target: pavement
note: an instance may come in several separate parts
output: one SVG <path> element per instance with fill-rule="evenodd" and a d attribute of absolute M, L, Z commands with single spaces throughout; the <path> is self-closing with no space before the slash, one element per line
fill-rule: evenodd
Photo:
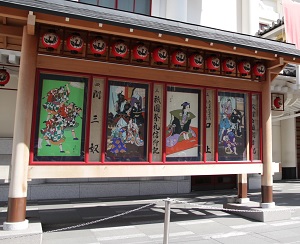
<path fill-rule="evenodd" d="M 231 211 L 226 211 L 222 209 L 228 198 L 236 196 L 238 190 L 203 191 L 180 195 L 109 198 L 31 201 L 27 202 L 27 215 L 30 225 L 41 223 L 43 235 L 32 234 L 17 236 L 13 230 L 10 235 L 4 235 L 0 229 L 0 243 L 20 243 L 24 244 L 37 242 L 45 244 L 128 244 L 163 244 L 164 224 L 164 216 L 165 198 L 176 199 L 187 203 L 171 203 L 171 210 L 169 230 L 169 244 L 179 244 L 234 243 L 257 243 L 261 244 L 268 243 L 300 243 L 300 180 L 274 182 L 273 193 L 275 205 L 291 210 L 291 218 L 286 220 L 262 222 L 241 216 Z M 260 190 L 252 190 L 247 194 L 251 201 L 260 202 L 261 196 Z M 0 202 L 0 225 L 5 221 L 6 213 L 6 203 Z"/>

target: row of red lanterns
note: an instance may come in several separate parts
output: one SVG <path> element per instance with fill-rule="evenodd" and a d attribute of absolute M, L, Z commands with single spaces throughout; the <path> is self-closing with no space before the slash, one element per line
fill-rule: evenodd
<path fill-rule="evenodd" d="M 74 54 L 81 52 L 84 46 L 84 42 L 81 36 L 77 33 L 70 34 L 66 41 L 66 46 L 69 51 Z M 61 41 L 60 37 L 53 31 L 49 31 L 42 36 L 42 43 L 45 48 L 50 51 L 58 48 Z M 107 45 L 101 36 L 97 36 L 90 41 L 89 44 L 90 51 L 96 56 L 104 55 L 107 49 Z M 129 51 L 127 44 L 122 40 L 116 40 L 112 46 L 112 55 L 117 59 L 121 59 L 125 58 Z M 138 62 L 142 62 L 148 57 L 149 53 L 148 47 L 141 42 L 133 47 L 133 56 Z M 163 46 L 159 46 L 153 50 L 152 57 L 157 64 L 162 64 L 168 61 L 168 51 Z M 184 66 L 187 60 L 186 55 L 181 49 L 176 49 L 171 56 L 171 63 L 178 67 Z M 199 52 L 195 52 L 188 57 L 190 67 L 196 70 L 202 68 L 204 63 L 204 58 Z M 206 58 L 207 69 L 213 72 L 220 68 L 220 59 L 215 55 L 211 55 Z M 234 72 L 236 68 L 236 62 L 231 58 L 226 58 L 222 60 L 222 69 L 225 73 L 230 74 Z M 240 61 L 237 66 L 238 72 L 243 76 L 249 75 L 251 71 L 251 64 L 247 61 Z M 257 77 L 262 77 L 265 73 L 265 66 L 260 62 L 256 62 L 252 68 L 253 73 Z"/>

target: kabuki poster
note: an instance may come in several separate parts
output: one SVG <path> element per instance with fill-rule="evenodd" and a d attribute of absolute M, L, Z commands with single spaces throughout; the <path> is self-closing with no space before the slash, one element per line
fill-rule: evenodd
<path fill-rule="evenodd" d="M 36 142 L 34 160 L 37 161 L 84 161 L 85 122 L 85 112 L 87 92 L 87 78 L 79 77 L 63 76 L 52 74 L 40 74 L 39 100 L 37 116 Z"/>
<path fill-rule="evenodd" d="M 148 93 L 148 85 L 144 84 L 130 83 L 114 81 L 109 81 L 109 95 L 108 102 L 107 125 L 107 131 L 106 129 L 107 137 L 106 161 L 132 161 L 139 162 L 146 161 L 147 137 L 147 127 Z"/>
<path fill-rule="evenodd" d="M 239 161 L 246 160 L 247 156 L 246 144 L 245 105 L 245 95 L 243 94 L 224 92 L 218 92 L 218 102 L 219 106 L 218 110 L 219 114 L 218 133 L 218 161 Z"/>
<path fill-rule="evenodd" d="M 200 104 L 200 91 L 195 89 L 190 89 L 175 87 L 168 87 L 167 96 L 167 114 L 166 118 L 167 122 L 166 129 L 166 153 L 167 161 L 180 161 L 184 160 L 189 161 L 196 161 L 200 160 L 200 141 L 199 139 L 200 135 L 199 131 L 200 120 L 199 116 L 200 112 L 199 110 Z"/>

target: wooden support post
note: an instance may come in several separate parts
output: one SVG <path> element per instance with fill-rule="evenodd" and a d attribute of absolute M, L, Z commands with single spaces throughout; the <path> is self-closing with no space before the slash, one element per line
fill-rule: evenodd
<path fill-rule="evenodd" d="M 263 170 L 261 188 L 262 197 L 261 208 L 270 208 L 275 206 L 275 203 L 273 201 L 273 187 L 272 164 L 272 128 L 271 105 L 271 72 L 269 68 L 267 71 L 267 79 L 263 82 L 262 99 L 262 120 L 263 142 Z"/>
<path fill-rule="evenodd" d="M 238 177 L 238 198 L 247 198 L 247 192 L 248 194 L 247 187 L 248 189 L 247 178 L 247 174 L 239 174 Z"/>
<path fill-rule="evenodd" d="M 28 35 L 27 30 L 27 26 L 24 26 L 23 31 L 20 65 L 17 96 L 15 117 L 13 142 L 12 157 L 10 172 L 10 178 L 8 202 L 8 207 L 7 218 L 3 225 L 3 230 L 15 230 L 26 229 L 28 226 L 28 222 L 25 218 L 26 214 L 27 186 L 27 181 L 29 158 L 31 128 L 32 112 L 34 92 L 35 78 L 37 54 L 37 37 L 32 35 Z"/>

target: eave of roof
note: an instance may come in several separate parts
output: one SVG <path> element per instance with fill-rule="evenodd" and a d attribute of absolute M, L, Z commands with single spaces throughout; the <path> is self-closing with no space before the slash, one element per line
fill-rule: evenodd
<path fill-rule="evenodd" d="M 145 30 L 150 32 L 163 33 L 175 36 L 180 36 L 188 38 L 214 42 L 223 44 L 268 52 L 300 58 L 300 50 L 296 49 L 293 44 L 285 43 L 248 35 L 225 31 L 217 29 L 171 20 L 125 12 L 121 11 L 83 4 L 77 2 L 60 0 L 52 0 L 51 2 L 47 0 L 0 0 L 0 5 L 25 10 L 67 17 L 99 23 L 99 22 L 118 26 Z"/>
<path fill-rule="evenodd" d="M 282 19 L 277 19 L 277 21 L 273 21 L 271 25 L 269 25 L 262 30 L 259 30 L 257 33 L 258 36 L 262 36 L 283 25 L 284 25 L 284 18 L 280 18 Z"/>

